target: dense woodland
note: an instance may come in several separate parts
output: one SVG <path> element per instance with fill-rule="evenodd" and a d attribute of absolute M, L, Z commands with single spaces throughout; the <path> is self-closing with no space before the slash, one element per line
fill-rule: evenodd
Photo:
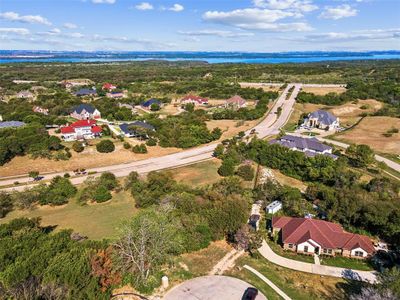
<path fill-rule="evenodd" d="M 307 157 L 304 153 L 290 150 L 277 144 L 271 145 L 266 141 L 254 139 L 248 144 L 233 139 L 225 146 L 220 146 L 214 155 L 223 160 L 219 173 L 226 176 L 233 175 L 236 167 L 243 163 L 246 159 L 250 159 L 264 166 L 278 170 L 287 175 L 309 183 L 309 187 L 303 196 L 298 189 L 285 187 L 277 192 L 269 186 L 261 189 L 261 193 L 265 192 L 269 201 L 281 199 L 288 215 L 302 216 L 306 213 L 316 213 L 312 208 L 312 204 L 318 205 L 319 209 L 317 213 L 341 224 L 350 231 L 358 231 L 380 236 L 393 243 L 396 247 L 400 247 L 400 185 L 396 182 L 381 176 L 372 179 L 366 184 L 360 182 L 361 173 L 357 170 L 373 168 L 374 159 L 373 152 L 369 147 L 364 145 L 351 147 L 343 154 L 336 152 L 340 157 L 336 161 L 329 157 L 321 155 L 313 157 Z"/>

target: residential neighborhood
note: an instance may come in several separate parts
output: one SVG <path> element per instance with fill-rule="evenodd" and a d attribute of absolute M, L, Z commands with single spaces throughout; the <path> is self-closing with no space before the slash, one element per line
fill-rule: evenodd
<path fill-rule="evenodd" d="M 93 139 L 101 136 L 102 128 L 98 126 L 96 120 L 83 119 L 66 126 L 62 126 L 60 129 L 61 133 L 61 138 L 65 141 L 73 141 L 78 140 Z"/>

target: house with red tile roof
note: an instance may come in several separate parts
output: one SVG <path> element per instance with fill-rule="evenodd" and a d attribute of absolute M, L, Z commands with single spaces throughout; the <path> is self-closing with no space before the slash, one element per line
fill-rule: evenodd
<path fill-rule="evenodd" d="M 240 95 L 236 95 L 230 98 L 225 101 L 225 106 L 226 108 L 237 109 L 243 108 L 247 106 L 247 104 L 246 100 L 239 96 Z"/>
<path fill-rule="evenodd" d="M 372 241 L 366 236 L 347 232 L 338 224 L 321 220 L 304 218 L 295 218 L 283 216 L 281 217 L 272 217 L 272 224 L 273 234 L 279 234 L 281 242 L 285 250 L 290 250 L 298 253 L 314 255 L 313 254 L 334 256 L 339 255 L 347 257 L 364 259 L 372 255 L 375 251 Z"/>
<path fill-rule="evenodd" d="M 111 91 L 117 88 L 117 87 L 110 83 L 105 83 L 104 85 L 103 83 L 102 89 L 104 90 Z"/>
<path fill-rule="evenodd" d="M 184 105 L 185 104 L 189 104 L 191 103 L 195 105 L 195 106 L 202 105 L 206 105 L 208 104 L 208 100 L 209 99 L 194 95 L 192 95 L 191 94 L 183 97 L 180 102 Z"/>
<path fill-rule="evenodd" d="M 73 141 L 83 139 L 93 139 L 101 136 L 102 128 L 96 124 L 96 120 L 80 120 L 69 125 L 61 127 L 60 132 L 61 130 L 61 138 L 66 141 Z"/>

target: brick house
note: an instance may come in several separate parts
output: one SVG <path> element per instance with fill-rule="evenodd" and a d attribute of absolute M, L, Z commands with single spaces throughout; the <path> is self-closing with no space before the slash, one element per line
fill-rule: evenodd
<path fill-rule="evenodd" d="M 284 249 L 304 254 L 316 255 L 327 255 L 332 256 L 339 255 L 353 258 L 364 259 L 372 255 L 375 251 L 371 240 L 366 236 L 347 232 L 338 224 L 321 220 L 302 218 L 284 217 L 272 217 L 272 230 L 273 234 L 279 234 L 281 243 Z"/>

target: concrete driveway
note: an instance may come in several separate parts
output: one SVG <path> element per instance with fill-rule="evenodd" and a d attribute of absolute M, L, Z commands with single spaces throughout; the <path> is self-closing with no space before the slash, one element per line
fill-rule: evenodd
<path fill-rule="evenodd" d="M 198 277 L 185 282 L 173 288 L 164 296 L 163 300 L 241 300 L 247 288 L 253 286 L 241 280 L 232 277 L 224 276 L 205 276 L 201 277 Z M 266 300 L 267 298 L 259 292 L 255 300 Z"/>

